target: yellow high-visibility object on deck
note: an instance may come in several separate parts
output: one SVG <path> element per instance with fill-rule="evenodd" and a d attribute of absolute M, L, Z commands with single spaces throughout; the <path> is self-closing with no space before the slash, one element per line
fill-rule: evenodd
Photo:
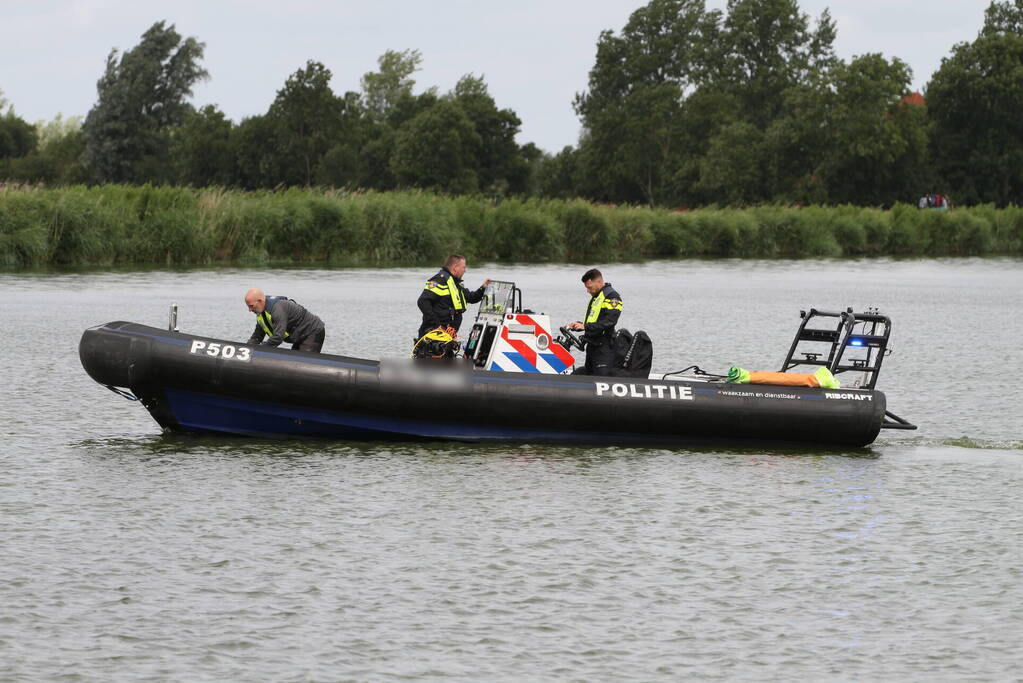
<path fill-rule="evenodd" d="M 729 370 L 727 381 L 731 383 L 757 384 L 816 387 L 835 389 L 840 388 L 840 383 L 826 367 L 821 367 L 813 374 L 803 373 L 775 372 L 767 371 L 748 371 L 733 365 Z"/>

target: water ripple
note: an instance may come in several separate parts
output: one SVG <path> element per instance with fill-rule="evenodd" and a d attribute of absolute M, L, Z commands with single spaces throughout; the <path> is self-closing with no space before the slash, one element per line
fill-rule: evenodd
<path fill-rule="evenodd" d="M 623 680 L 1012 680 L 1020 670 L 1023 449 L 1019 386 L 987 391 L 948 375 L 956 361 L 954 345 L 935 343 L 955 316 L 969 330 L 1014 304 L 1021 283 L 1018 263 L 970 261 L 829 263 L 814 281 L 821 300 L 846 302 L 851 291 L 894 314 L 899 355 L 885 362 L 889 405 L 922 426 L 920 433 L 883 433 L 872 448 L 832 451 L 769 448 L 684 450 L 438 444 L 304 443 L 160 435 L 145 411 L 97 386 L 82 373 L 74 350 L 83 327 L 114 318 L 161 324 L 166 310 L 153 302 L 173 291 L 188 327 L 224 336 L 247 333 L 252 317 L 223 294 L 259 283 L 288 292 L 328 318 L 328 328 L 364 355 L 392 351 L 386 329 L 351 328 L 336 291 L 375 279 L 368 303 L 382 321 L 412 321 L 407 298 L 424 274 L 408 268 L 381 279 L 372 271 L 223 271 L 0 276 L 13 293 L 3 309 L 13 337 L 2 353 L 9 373 L 0 474 L 0 680 Z M 774 368 L 791 337 L 793 320 L 763 319 L 783 301 L 803 301 L 809 263 L 695 263 L 618 266 L 615 282 L 632 302 L 655 308 L 646 324 L 664 365 L 706 358 Z M 578 315 L 576 297 L 565 299 L 561 280 L 577 282 L 574 266 L 515 267 L 512 275 L 537 282 L 526 294 L 551 300 L 558 319 Z M 681 310 L 706 301 L 751 328 L 722 342 Z M 1009 358 L 1018 345 L 1020 317 L 1006 316 L 999 334 L 977 339 L 977 358 Z M 681 281 L 688 287 L 684 300 L 660 295 Z M 688 341 L 678 350 L 657 342 L 675 335 Z"/>

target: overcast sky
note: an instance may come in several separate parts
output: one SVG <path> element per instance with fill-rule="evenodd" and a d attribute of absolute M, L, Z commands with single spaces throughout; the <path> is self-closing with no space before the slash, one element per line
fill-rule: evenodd
<path fill-rule="evenodd" d="M 332 88 L 338 93 L 358 89 L 361 75 L 377 68 L 376 58 L 387 50 L 420 49 L 423 69 L 416 74 L 416 93 L 432 85 L 446 93 L 467 72 L 483 75 L 499 107 L 513 109 L 522 121 L 519 143 L 533 142 L 551 153 L 576 143 L 580 126 L 572 108 L 573 95 L 586 87 L 599 33 L 606 28 L 619 32 L 633 11 L 647 3 L 640 0 L 249 0 L 0 0 L 0 88 L 19 116 L 32 122 L 86 114 L 96 100 L 96 84 L 111 49 L 130 50 L 154 21 L 167 20 L 184 36 L 194 36 L 206 44 L 204 63 L 211 78 L 195 88 L 194 105 L 216 104 L 233 121 L 265 112 L 288 76 L 311 59 L 324 63 L 333 73 Z M 837 25 L 836 50 L 841 58 L 873 52 L 904 59 L 914 71 L 914 87 L 921 90 L 955 43 L 974 40 L 990 0 L 799 0 L 803 11 L 815 18 L 828 6 Z M 707 0 L 707 7 L 723 9 L 727 0 Z"/>

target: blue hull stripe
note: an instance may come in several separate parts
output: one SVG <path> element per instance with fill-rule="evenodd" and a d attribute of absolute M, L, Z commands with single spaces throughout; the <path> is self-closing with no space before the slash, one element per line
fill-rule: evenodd
<path fill-rule="evenodd" d="M 465 423 L 448 423 L 307 408 L 167 388 L 165 394 L 174 417 L 185 430 L 204 431 L 266 437 L 320 437 L 362 439 L 399 439 L 422 438 L 477 440 L 529 440 L 605 442 L 613 436 L 616 440 L 649 440 L 652 435 L 611 434 L 588 431 L 555 431 L 509 428 L 503 428 L 498 425 L 477 425 Z"/>

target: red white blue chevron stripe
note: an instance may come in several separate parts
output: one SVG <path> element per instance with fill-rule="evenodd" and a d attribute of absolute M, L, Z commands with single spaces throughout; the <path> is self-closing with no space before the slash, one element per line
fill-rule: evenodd
<path fill-rule="evenodd" d="M 514 319 L 516 323 L 533 326 L 535 339 L 546 335 L 546 350 L 539 351 L 522 340 L 510 338 L 507 326 L 502 326 L 500 338 L 511 350 L 500 350 L 489 369 L 504 371 L 516 370 L 529 373 L 561 373 L 574 363 L 574 358 L 565 348 L 554 342 L 549 332 L 528 314 L 518 314 L 510 317 Z"/>

